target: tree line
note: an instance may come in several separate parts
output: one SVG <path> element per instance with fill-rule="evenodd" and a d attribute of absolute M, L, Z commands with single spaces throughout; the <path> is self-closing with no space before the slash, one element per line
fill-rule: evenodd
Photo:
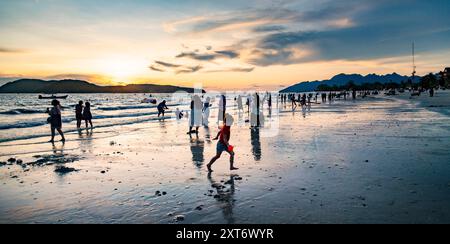
<path fill-rule="evenodd" d="M 347 84 L 343 85 L 332 85 L 322 84 L 317 87 L 316 91 L 339 91 L 362 90 L 380 90 L 403 89 L 408 89 L 412 88 L 414 90 L 425 89 L 425 90 L 441 88 L 442 89 L 446 89 L 450 87 L 450 81 L 449 77 L 445 77 L 441 71 L 440 75 L 436 76 L 435 74 L 431 73 L 420 78 L 419 82 L 414 82 L 410 79 L 398 83 L 390 81 L 386 83 L 377 82 L 373 83 L 365 83 L 358 85 L 354 81 L 350 80 Z"/>

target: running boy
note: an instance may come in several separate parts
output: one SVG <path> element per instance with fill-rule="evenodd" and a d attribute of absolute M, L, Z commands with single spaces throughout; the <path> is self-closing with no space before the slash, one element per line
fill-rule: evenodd
<path fill-rule="evenodd" d="M 207 168 L 209 172 L 214 172 L 211 168 L 212 164 L 214 164 L 216 160 L 220 158 L 222 153 L 225 151 L 230 154 L 230 170 L 238 170 L 238 168 L 234 167 L 234 155 L 235 155 L 233 150 L 229 143 L 231 131 L 231 127 L 234 121 L 233 117 L 229 114 L 226 114 L 224 119 L 224 123 L 220 131 L 214 140 L 220 139 L 219 140 L 216 149 L 216 154 L 207 165 Z"/>

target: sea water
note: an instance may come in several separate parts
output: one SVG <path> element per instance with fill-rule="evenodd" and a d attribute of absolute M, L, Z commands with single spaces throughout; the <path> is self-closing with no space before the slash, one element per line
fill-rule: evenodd
<path fill-rule="evenodd" d="M 154 121 L 158 117 L 157 104 L 143 103 L 142 99 L 149 98 L 149 94 L 70 94 L 67 99 L 59 99 L 63 109 L 62 111 L 63 131 L 68 132 L 76 130 L 75 106 L 80 101 L 91 103 L 91 112 L 93 116 L 93 122 L 95 127 L 106 127 Z M 49 131 L 49 126 L 47 122 L 48 115 L 45 110 L 51 107 L 51 100 L 42 99 L 38 99 L 38 94 L 0 94 L 0 142 L 12 141 L 22 139 L 29 139 L 48 135 Z M 174 118 L 176 108 L 183 110 L 189 110 L 190 101 L 188 96 L 174 98 L 173 94 L 158 94 L 153 96 L 159 103 L 163 100 L 167 100 L 167 104 L 170 110 L 166 112 L 166 119 Z M 82 127 L 85 126 L 83 121 Z"/>

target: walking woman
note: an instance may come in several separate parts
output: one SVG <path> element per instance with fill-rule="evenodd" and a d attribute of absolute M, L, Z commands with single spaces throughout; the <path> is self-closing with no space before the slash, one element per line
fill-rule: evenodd
<path fill-rule="evenodd" d="M 52 104 L 53 107 L 51 109 L 47 109 L 47 113 L 51 116 L 48 119 L 49 124 L 50 122 L 51 128 L 51 139 L 49 142 L 53 143 L 54 141 L 55 133 L 55 129 L 60 134 L 62 139 L 60 140 L 65 143 L 65 138 L 63 133 L 62 130 L 62 126 L 61 109 L 60 102 L 57 100 L 53 100 L 51 104 Z"/>

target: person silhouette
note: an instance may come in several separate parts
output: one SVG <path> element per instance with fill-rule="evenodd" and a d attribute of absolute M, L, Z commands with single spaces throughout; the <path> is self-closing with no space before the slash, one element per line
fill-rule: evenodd
<path fill-rule="evenodd" d="M 86 102 L 85 105 L 83 112 L 83 117 L 85 121 L 86 127 L 86 128 L 88 127 L 88 123 L 89 123 L 91 128 L 93 128 L 92 119 L 93 118 L 91 112 L 91 104 L 88 102 Z"/>
<path fill-rule="evenodd" d="M 77 128 L 80 129 L 82 120 L 83 120 L 83 114 L 82 116 L 83 108 L 83 101 L 79 101 L 79 102 L 75 107 L 75 115 L 77 123 Z"/>
<path fill-rule="evenodd" d="M 164 100 L 159 104 L 158 104 L 157 108 L 158 112 L 158 117 L 160 117 L 162 115 L 163 118 L 165 115 L 165 110 L 169 108 L 167 107 L 166 103 L 166 100 Z"/>
<path fill-rule="evenodd" d="M 50 109 L 47 108 L 47 113 L 51 116 L 47 119 L 50 124 L 51 128 L 51 139 L 49 142 L 53 143 L 54 141 L 55 133 L 55 129 L 60 134 L 62 139 L 60 140 L 65 143 L 65 139 L 64 134 L 62 131 L 62 124 L 61 107 L 60 102 L 57 100 L 52 100 L 51 105 L 54 106 Z"/>

